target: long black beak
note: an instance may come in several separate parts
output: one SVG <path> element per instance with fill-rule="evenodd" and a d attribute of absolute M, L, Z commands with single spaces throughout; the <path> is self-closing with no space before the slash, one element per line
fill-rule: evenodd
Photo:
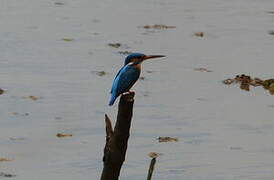
<path fill-rule="evenodd" d="M 144 60 L 156 58 L 166 57 L 163 55 L 148 55 L 144 57 Z"/>

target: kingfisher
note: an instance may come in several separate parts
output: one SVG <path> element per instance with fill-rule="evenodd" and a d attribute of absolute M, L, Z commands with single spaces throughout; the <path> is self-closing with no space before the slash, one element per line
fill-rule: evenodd
<path fill-rule="evenodd" d="M 124 65 L 119 71 L 116 76 L 113 82 L 111 90 L 111 95 L 109 103 L 109 107 L 113 105 L 118 96 L 126 92 L 129 92 L 130 89 L 135 83 L 138 79 L 140 75 L 141 71 L 141 66 L 142 62 L 149 59 L 165 57 L 164 55 L 147 55 L 140 53 L 131 53 L 131 54 L 127 56 L 125 60 Z"/>

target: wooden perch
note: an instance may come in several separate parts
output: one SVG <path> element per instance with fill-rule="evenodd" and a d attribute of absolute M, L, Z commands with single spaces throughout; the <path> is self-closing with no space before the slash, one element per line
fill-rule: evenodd
<path fill-rule="evenodd" d="M 148 172 L 147 180 L 151 180 L 154 169 L 156 162 L 156 157 L 155 157 L 151 159 L 150 166 Z"/>
<path fill-rule="evenodd" d="M 105 115 L 106 131 L 106 142 L 104 150 L 104 155 L 103 159 L 104 165 L 103 171 L 101 176 L 101 180 L 118 180 L 120 172 L 120 170 L 125 159 L 127 147 L 128 139 L 130 135 L 130 130 L 134 100 L 135 92 L 128 92 L 130 93 L 123 94 L 120 99 L 118 108 L 118 112 L 117 119 L 114 130 L 113 130 L 112 126 L 111 121 L 107 115 Z"/>

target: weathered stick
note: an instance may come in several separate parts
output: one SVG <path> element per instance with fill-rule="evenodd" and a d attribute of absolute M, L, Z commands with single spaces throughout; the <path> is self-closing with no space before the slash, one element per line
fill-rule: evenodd
<path fill-rule="evenodd" d="M 110 119 L 105 114 L 106 130 L 106 142 L 104 150 L 104 156 L 103 158 L 104 166 L 101 177 L 101 180 L 118 180 L 120 172 L 121 167 L 125 159 L 127 147 L 128 139 L 130 135 L 130 130 L 134 100 L 135 92 L 131 92 L 121 96 L 119 104 L 116 124 L 114 130 L 113 130 Z"/>
<path fill-rule="evenodd" d="M 150 165 L 148 173 L 147 180 L 151 180 L 154 169 L 154 168 L 156 161 L 156 157 L 155 157 L 151 159 Z"/>

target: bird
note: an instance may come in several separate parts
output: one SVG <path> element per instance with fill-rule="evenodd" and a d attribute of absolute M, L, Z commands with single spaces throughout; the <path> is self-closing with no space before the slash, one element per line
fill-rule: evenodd
<path fill-rule="evenodd" d="M 119 95 L 129 91 L 134 84 L 135 84 L 139 77 L 141 72 L 141 65 L 143 61 L 150 59 L 165 57 L 164 55 L 147 55 L 140 53 L 130 53 L 125 59 L 124 65 L 119 71 L 114 79 L 111 90 L 111 96 L 109 102 L 109 106 L 112 106 Z"/>

